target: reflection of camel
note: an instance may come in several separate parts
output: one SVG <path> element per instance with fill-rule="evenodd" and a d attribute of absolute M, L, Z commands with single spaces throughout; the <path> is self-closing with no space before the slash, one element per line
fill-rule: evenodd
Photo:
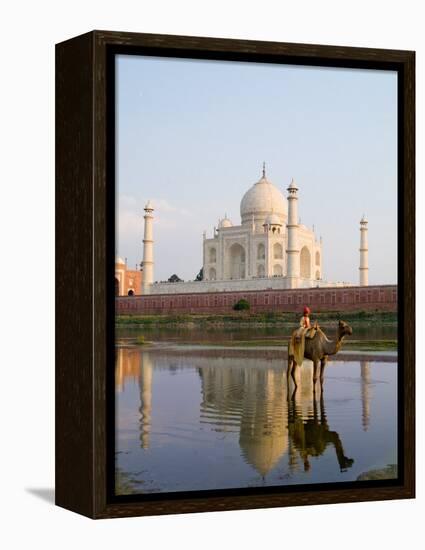
<path fill-rule="evenodd" d="M 345 471 L 352 466 L 354 460 L 345 456 L 341 440 L 337 432 L 329 430 L 329 426 L 327 422 L 323 393 L 320 396 L 319 408 L 315 392 L 313 395 L 313 411 L 308 415 L 305 421 L 300 410 L 300 403 L 297 402 L 297 390 L 295 389 L 291 398 L 288 397 L 288 431 L 291 442 L 299 453 L 304 463 L 304 470 L 307 471 L 311 468 L 309 458 L 323 455 L 328 445 L 334 446 L 341 473 Z"/>
<path fill-rule="evenodd" d="M 313 338 L 305 338 L 304 358 L 310 359 L 313 363 L 313 383 L 316 384 L 319 364 L 320 362 L 320 380 L 321 386 L 323 386 L 324 372 L 329 355 L 334 355 L 338 353 L 342 345 L 344 337 L 352 334 L 352 329 L 348 324 L 343 321 L 339 321 L 337 330 L 336 341 L 330 341 L 320 328 Z M 297 364 L 294 357 L 295 332 L 295 330 L 288 344 L 288 366 L 287 371 L 288 385 L 289 387 L 289 375 L 291 375 L 295 385 L 297 388 L 296 373 Z"/>

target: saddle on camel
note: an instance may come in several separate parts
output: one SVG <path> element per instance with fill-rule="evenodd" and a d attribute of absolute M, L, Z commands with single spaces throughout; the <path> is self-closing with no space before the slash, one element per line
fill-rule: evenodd
<path fill-rule="evenodd" d="M 302 364 L 304 358 L 305 340 L 307 338 L 313 339 L 319 329 L 317 321 L 312 327 L 309 315 L 311 312 L 309 307 L 305 305 L 303 312 L 303 316 L 300 321 L 300 325 L 298 329 L 294 330 L 291 336 L 289 353 L 294 356 L 294 360 L 298 365 Z"/>

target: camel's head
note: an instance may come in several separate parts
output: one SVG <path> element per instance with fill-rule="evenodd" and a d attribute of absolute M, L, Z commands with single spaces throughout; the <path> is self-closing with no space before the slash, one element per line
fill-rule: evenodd
<path fill-rule="evenodd" d="M 349 325 L 344 321 L 340 320 L 338 324 L 338 332 L 340 337 L 343 338 L 341 337 L 352 335 L 352 327 Z"/>

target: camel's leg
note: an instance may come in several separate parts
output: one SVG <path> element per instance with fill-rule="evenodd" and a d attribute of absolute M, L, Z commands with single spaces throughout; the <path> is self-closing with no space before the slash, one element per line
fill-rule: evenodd
<path fill-rule="evenodd" d="M 293 356 L 292 356 L 288 354 L 287 374 L 287 382 L 289 387 L 289 383 L 290 375 L 292 370 L 293 364 Z"/>
<path fill-rule="evenodd" d="M 293 365 L 291 370 L 291 374 L 294 384 L 294 385 L 296 389 L 298 385 L 296 379 L 297 364 L 294 359 L 293 361 Z"/>
<path fill-rule="evenodd" d="M 318 378 L 318 374 L 319 362 L 318 360 L 314 361 L 313 362 L 313 389 L 315 389 L 316 383 Z"/>
<path fill-rule="evenodd" d="M 325 366 L 326 366 L 328 357 L 326 356 L 324 356 L 321 360 L 320 377 L 320 381 L 321 389 L 323 389 L 324 376 Z"/>

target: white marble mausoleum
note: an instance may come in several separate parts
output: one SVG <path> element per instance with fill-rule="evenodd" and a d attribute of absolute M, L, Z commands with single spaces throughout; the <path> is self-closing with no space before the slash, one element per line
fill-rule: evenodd
<path fill-rule="evenodd" d="M 288 185 L 286 198 L 279 188 L 267 179 L 264 164 L 261 178 L 249 188 L 242 198 L 240 205 L 240 224 L 235 224 L 225 215 L 214 228 L 212 237 L 208 238 L 205 231 L 203 237 L 203 281 L 153 283 L 153 205 L 149 202 L 145 208 L 145 219 L 143 269 L 143 294 L 171 294 L 201 292 L 304 288 L 338 286 L 351 286 L 347 282 L 336 283 L 325 282 L 322 277 L 322 264 L 323 260 L 322 239 L 317 239 L 313 230 L 300 223 L 298 212 L 298 187 L 294 180 Z M 367 285 L 367 222 L 364 217 L 362 221 L 361 268 L 360 266 L 361 284 Z"/>

